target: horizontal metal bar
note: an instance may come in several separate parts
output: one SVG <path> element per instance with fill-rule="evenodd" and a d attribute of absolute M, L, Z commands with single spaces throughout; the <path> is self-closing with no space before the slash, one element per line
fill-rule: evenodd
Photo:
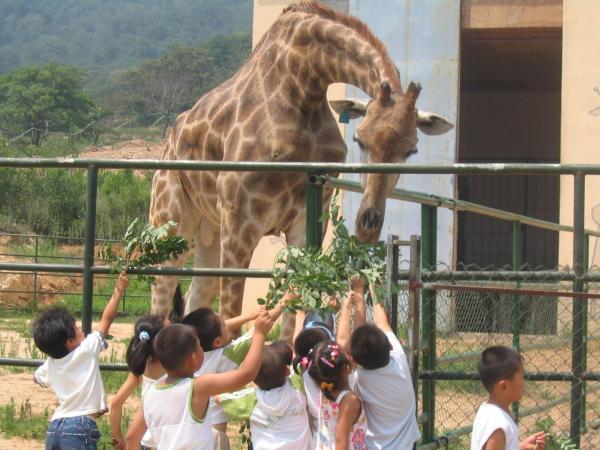
<path fill-rule="evenodd" d="M 46 361 L 42 359 L 33 359 L 11 358 L 0 358 L 0 366 L 4 365 L 5 366 L 28 367 L 38 367 Z M 118 363 L 100 363 L 100 369 L 107 371 L 128 371 L 128 368 L 126 364 Z"/>
<path fill-rule="evenodd" d="M 547 341 L 529 345 L 522 345 L 519 352 L 523 353 L 528 351 L 543 350 L 565 346 L 571 344 L 571 337 L 559 338 L 555 340 L 549 340 Z M 482 351 L 474 351 L 472 352 L 467 352 L 442 356 L 436 359 L 437 365 L 448 364 L 470 360 L 479 359 Z M 600 340 L 600 337 L 589 339 L 587 342 Z"/>
<path fill-rule="evenodd" d="M 476 286 L 456 285 L 429 283 L 424 283 L 420 284 L 415 284 L 414 287 L 417 288 L 439 290 L 469 291 L 506 294 L 531 295 L 539 296 L 556 297 L 587 298 L 600 298 L 600 294 L 579 292 L 555 291 L 539 289 L 508 288 L 498 287 Z"/>
<path fill-rule="evenodd" d="M 426 282 L 441 281 L 495 281 L 499 282 L 520 281 L 526 282 L 543 281 L 573 281 L 576 275 L 572 272 L 562 271 L 484 271 L 467 270 L 465 271 L 423 271 L 421 275 L 422 281 Z M 584 281 L 600 281 L 600 273 L 591 273 L 583 276 Z"/>
<path fill-rule="evenodd" d="M 394 189 L 387 197 L 393 199 L 407 201 L 432 206 L 449 208 L 455 211 L 464 211 L 508 221 L 517 221 L 523 224 L 535 227 L 556 231 L 560 231 L 573 232 L 573 227 L 501 210 L 466 201 L 401 189 Z M 324 181 L 331 186 L 350 191 L 362 193 L 364 190 L 360 183 L 339 178 L 323 175 L 316 178 Z M 593 230 L 585 230 L 585 233 L 594 236 L 600 237 L 600 232 Z"/>
<path fill-rule="evenodd" d="M 420 379 L 449 380 L 475 381 L 480 379 L 478 373 L 474 372 L 439 371 L 438 371 L 420 371 Z M 577 381 L 577 377 L 571 372 L 525 372 L 525 379 L 533 381 Z M 579 380 L 596 381 L 600 381 L 600 372 L 583 372 Z"/>
<path fill-rule="evenodd" d="M 259 278 L 270 278 L 272 275 L 272 270 L 264 269 L 229 269 L 207 268 L 187 268 L 165 267 L 149 267 L 145 268 L 133 268 L 127 271 L 130 274 L 153 275 L 176 275 L 191 276 L 214 277 L 236 277 Z M 0 271 L 47 272 L 83 273 L 83 266 L 78 265 L 60 264 L 8 263 L 0 263 Z M 95 274 L 109 274 L 114 273 L 113 267 L 108 266 L 92 266 L 91 271 Z"/>
<path fill-rule="evenodd" d="M 479 163 L 472 164 L 466 163 L 444 164 L 416 165 L 399 163 L 395 164 L 373 163 L 374 164 L 356 163 L 291 162 L 285 163 L 233 161 L 152 160 L 144 159 L 137 160 L 117 159 L 110 160 L 104 159 L 69 158 L 0 158 L 0 167 L 13 167 L 30 168 L 35 167 L 58 168 L 86 168 L 93 165 L 99 168 L 110 168 L 194 170 L 249 171 L 315 173 L 389 173 L 412 174 L 475 174 L 479 173 L 490 174 L 558 174 L 567 175 L 579 174 L 600 175 L 600 165 L 574 164 L 552 164 L 506 163 Z"/>

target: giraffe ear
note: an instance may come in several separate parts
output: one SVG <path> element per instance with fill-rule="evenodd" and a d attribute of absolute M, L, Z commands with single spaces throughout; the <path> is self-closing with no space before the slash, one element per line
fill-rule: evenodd
<path fill-rule="evenodd" d="M 353 99 L 346 99 L 344 100 L 331 100 L 329 103 L 333 110 L 340 116 L 339 121 L 343 123 L 348 123 L 349 119 L 353 119 L 364 116 L 366 114 L 368 102 L 363 100 Z"/>
<path fill-rule="evenodd" d="M 440 135 L 445 133 L 454 128 L 454 125 L 444 118 L 431 112 L 416 110 L 417 118 L 417 127 L 424 133 L 428 135 Z"/>

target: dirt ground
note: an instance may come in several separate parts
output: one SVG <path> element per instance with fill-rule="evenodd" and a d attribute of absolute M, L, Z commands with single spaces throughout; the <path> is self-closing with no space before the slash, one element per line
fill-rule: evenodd
<path fill-rule="evenodd" d="M 6 368 L 0 368 L 0 405 L 10 404 L 12 398 L 17 406 L 29 399 L 32 414 L 42 414 L 47 408 L 50 415 L 56 406 L 56 397 L 50 389 L 41 388 L 33 382 L 31 373 L 12 373 Z M 18 331 L 2 329 L 0 333 L 0 350 L 2 350 L 2 356 L 19 357 L 31 357 L 31 339 L 24 337 Z M 116 323 L 111 326 L 110 334 L 112 338 L 109 342 L 109 350 L 100 358 L 105 360 L 116 358 L 123 361 L 126 347 L 125 340 L 131 336 L 133 324 Z M 44 444 L 36 441 L 21 439 L 7 438 L 0 431 L 0 450 L 42 449 Z M 125 408 L 135 409 L 138 405 L 139 400 L 131 398 L 125 404 Z M 10 327 L 12 322 L 8 319 L 2 319 L 0 323 L 0 328 Z M 109 403 L 112 395 L 108 395 Z M 25 327 L 31 325 L 26 323 Z"/>

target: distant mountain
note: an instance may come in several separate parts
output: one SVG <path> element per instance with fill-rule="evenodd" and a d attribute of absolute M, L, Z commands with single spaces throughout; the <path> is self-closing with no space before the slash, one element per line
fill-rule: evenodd
<path fill-rule="evenodd" d="M 174 44 L 195 46 L 215 36 L 250 30 L 252 25 L 252 0 L 0 0 L 0 73 L 24 65 L 52 62 L 88 67 L 99 66 L 110 69 L 130 66 L 142 60 L 156 57 Z"/>

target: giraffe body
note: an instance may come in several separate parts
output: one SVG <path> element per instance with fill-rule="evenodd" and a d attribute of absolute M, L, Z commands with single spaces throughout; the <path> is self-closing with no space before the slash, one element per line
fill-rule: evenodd
<path fill-rule="evenodd" d="M 361 108 L 352 102 L 342 104 L 353 115 L 367 115 L 357 131 L 360 146 L 374 162 L 404 161 L 416 143 L 417 117 L 414 106 L 420 88 L 411 83 L 405 94 L 401 88 L 399 75 L 384 47 L 362 22 L 331 10 L 315 2 L 302 2 L 287 8 L 267 32 L 244 64 L 233 77 L 199 99 L 193 107 L 177 117 L 162 159 L 184 160 L 344 162 L 347 149 L 326 98 L 327 87 L 334 82 L 345 82 L 358 86 L 376 100 Z M 178 225 L 175 232 L 194 244 L 195 267 L 248 268 L 255 247 L 264 235 L 284 233 L 290 245 L 305 245 L 305 175 L 289 173 L 181 171 L 158 170 L 153 179 L 149 222 L 155 226 L 173 219 Z M 187 294 L 187 311 L 209 305 L 220 291 L 220 312 L 226 319 L 240 314 L 245 279 L 240 278 L 202 279 L 195 277 Z M 357 220 L 357 236 L 364 241 L 376 240 L 382 227 L 386 193 L 393 188 L 398 176 L 367 175 L 365 196 Z M 176 277 L 158 277 L 152 292 L 152 312 L 167 315 L 177 282 Z M 184 255 L 170 264 L 180 266 L 189 255 Z M 331 191 L 326 191 L 323 208 L 328 207 Z"/>

